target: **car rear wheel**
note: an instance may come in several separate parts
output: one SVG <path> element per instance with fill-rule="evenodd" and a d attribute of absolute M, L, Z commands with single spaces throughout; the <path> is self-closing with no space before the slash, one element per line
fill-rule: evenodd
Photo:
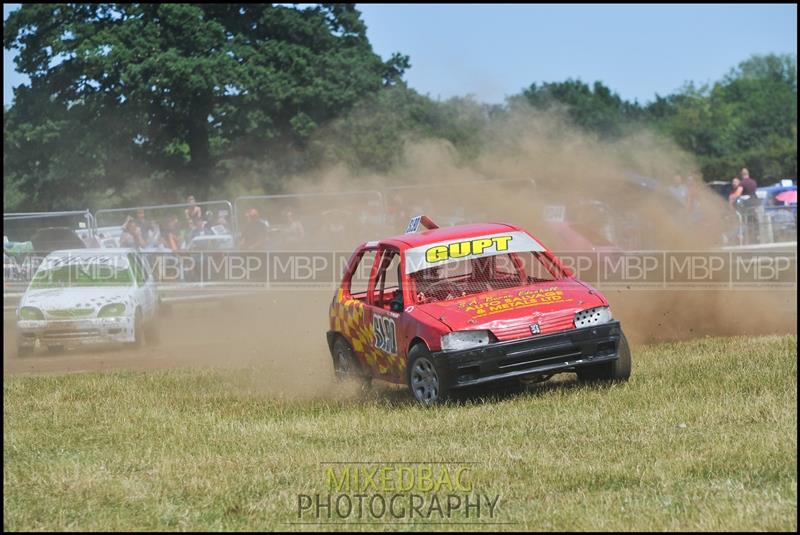
<path fill-rule="evenodd" d="M 332 349 L 332 353 L 334 364 L 334 369 L 337 380 L 342 381 L 349 379 L 356 379 L 362 382 L 362 386 L 368 386 L 372 379 L 364 373 L 356 357 L 352 348 L 346 340 L 341 336 L 337 336 Z"/>
<path fill-rule="evenodd" d="M 410 391 L 416 400 L 425 405 L 433 405 L 444 402 L 448 396 L 448 389 L 435 364 L 426 346 L 420 343 L 411 348 L 408 355 L 408 383 Z"/>
<path fill-rule="evenodd" d="M 582 381 L 602 381 L 606 382 L 627 381 L 630 376 L 631 370 L 631 355 L 629 345 L 623 332 L 620 338 L 618 352 L 619 358 L 614 361 L 600 365 L 583 368 L 577 371 L 578 379 Z"/>

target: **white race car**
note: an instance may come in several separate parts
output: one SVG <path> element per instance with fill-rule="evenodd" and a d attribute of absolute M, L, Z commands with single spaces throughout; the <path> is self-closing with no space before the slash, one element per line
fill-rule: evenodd
<path fill-rule="evenodd" d="M 20 356 L 30 354 L 38 341 L 50 351 L 92 343 L 122 343 L 139 346 L 144 338 L 150 343 L 157 340 L 156 328 L 159 300 L 150 267 L 137 252 L 131 249 L 75 249 L 52 252 L 43 260 L 21 300 L 17 312 L 17 349 Z"/>

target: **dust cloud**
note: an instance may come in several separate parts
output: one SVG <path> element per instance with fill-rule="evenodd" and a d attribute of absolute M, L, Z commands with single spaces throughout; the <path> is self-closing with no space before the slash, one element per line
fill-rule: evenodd
<path fill-rule="evenodd" d="M 402 233 L 410 216 L 425 213 L 441 226 L 470 222 L 501 221 L 523 226 L 553 251 L 616 255 L 623 250 L 670 251 L 707 251 L 719 246 L 722 233 L 731 229 L 731 215 L 725 201 L 703 186 L 700 172 L 690 156 L 652 131 L 636 130 L 611 143 L 570 127 L 562 114 L 518 108 L 484 130 L 480 153 L 465 159 L 448 141 L 433 139 L 409 140 L 403 145 L 403 164 L 387 174 L 357 173 L 340 164 L 287 180 L 285 190 L 293 194 L 330 193 L 328 197 L 298 195 L 254 204 L 271 223 L 281 225 L 290 216 L 301 222 L 306 231 L 293 247 L 298 250 L 350 251 L 358 243 Z M 334 291 L 333 283 L 326 288 L 262 292 L 220 304 L 175 307 L 173 315 L 162 319 L 162 345 L 128 357 L 104 352 L 4 360 L 4 372 L 15 373 L 138 367 L 202 366 L 244 368 L 251 371 L 237 388 L 255 389 L 274 396 L 329 397 L 356 395 L 357 389 L 335 385 L 325 335 L 328 328 L 328 307 Z M 599 283 L 630 341 L 634 344 L 714 335 L 796 333 L 796 296 L 789 290 L 630 288 L 605 290 Z M 689 206 L 672 192 L 685 192 Z"/>

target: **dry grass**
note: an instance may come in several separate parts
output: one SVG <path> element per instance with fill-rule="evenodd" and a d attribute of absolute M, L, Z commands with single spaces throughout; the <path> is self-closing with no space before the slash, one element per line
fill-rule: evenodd
<path fill-rule="evenodd" d="M 56 377 L 4 378 L 4 530 L 174 530 L 379 529 L 464 529 L 458 525 L 297 525 L 297 494 L 325 492 L 324 461 L 477 461 L 472 473 L 476 492 L 501 495 L 494 529 L 543 530 L 789 530 L 797 529 L 797 339 L 793 336 L 755 338 L 711 338 L 636 348 L 633 375 L 628 384 L 605 387 L 579 385 L 571 376 L 514 394 L 482 394 L 436 409 L 418 408 L 404 391 L 383 388 L 359 397 L 336 399 L 280 399 L 259 389 L 258 369 L 243 371 L 192 370 L 79 374 Z"/>

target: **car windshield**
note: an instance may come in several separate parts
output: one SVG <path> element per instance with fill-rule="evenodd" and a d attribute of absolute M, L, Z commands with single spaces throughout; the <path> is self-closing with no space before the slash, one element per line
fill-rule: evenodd
<path fill-rule="evenodd" d="M 566 275 L 542 252 L 524 251 L 455 261 L 442 265 L 420 270 L 410 274 L 411 281 L 418 304 L 452 300 L 477 294 L 503 289 L 537 285 L 559 279 Z"/>
<path fill-rule="evenodd" d="M 33 278 L 30 287 L 34 289 L 75 286 L 132 286 L 134 280 L 130 267 L 124 256 L 116 255 L 106 256 L 68 255 L 48 256 L 42 263 Z"/>

